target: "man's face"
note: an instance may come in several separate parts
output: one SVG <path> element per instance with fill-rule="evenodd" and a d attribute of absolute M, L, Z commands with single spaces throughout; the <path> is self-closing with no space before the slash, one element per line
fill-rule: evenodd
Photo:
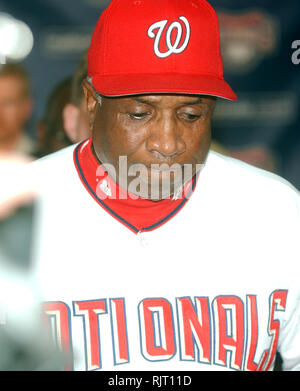
<path fill-rule="evenodd" d="M 178 190 L 185 181 L 191 179 L 197 169 L 196 165 L 204 163 L 210 144 L 211 133 L 210 129 L 211 119 L 215 104 L 215 99 L 207 96 L 185 95 L 172 95 L 156 94 L 117 98 L 103 98 L 102 105 L 97 104 L 93 110 L 89 109 L 93 125 L 93 145 L 95 153 L 101 163 L 108 163 L 116 168 L 116 179 L 120 186 L 127 181 L 129 191 L 145 198 L 156 200 L 168 197 Z M 141 166 L 146 168 L 138 172 L 134 170 L 125 174 L 119 164 L 120 156 L 126 157 L 128 168 Z M 140 185 L 136 192 L 130 185 L 139 177 Z M 184 165 L 188 165 L 190 169 L 188 174 L 184 176 Z M 164 188 L 164 181 L 171 185 Z"/>
<path fill-rule="evenodd" d="M 11 76 L 0 77 L 0 141 L 4 140 L 21 132 L 24 125 L 27 121 L 31 113 L 31 101 L 25 93 L 25 88 L 24 83 L 21 79 Z"/>

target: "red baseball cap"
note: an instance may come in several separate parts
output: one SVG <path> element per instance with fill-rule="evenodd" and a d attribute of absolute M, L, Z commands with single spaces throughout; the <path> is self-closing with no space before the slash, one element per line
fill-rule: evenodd
<path fill-rule="evenodd" d="M 223 78 L 223 68 L 220 50 L 220 41 L 218 21 L 214 9 L 204 0 L 112 0 L 107 9 L 102 12 L 92 37 L 88 55 L 88 76 L 92 78 L 92 84 L 99 93 L 105 96 L 120 96 L 156 93 L 201 94 L 214 96 L 236 101 L 236 95 Z"/>

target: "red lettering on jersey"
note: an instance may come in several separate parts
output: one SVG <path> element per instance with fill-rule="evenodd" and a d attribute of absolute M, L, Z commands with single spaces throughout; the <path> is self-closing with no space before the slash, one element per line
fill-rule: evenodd
<path fill-rule="evenodd" d="M 195 345 L 195 341 L 199 351 L 199 362 L 211 363 L 211 347 L 210 326 L 210 322 L 208 298 L 204 297 L 195 297 L 195 307 L 189 297 L 185 297 L 183 298 L 177 298 L 178 321 L 179 325 L 179 331 L 181 350 L 181 360 L 195 360 L 194 343 Z"/>
<path fill-rule="evenodd" d="M 175 353 L 175 348 L 173 322 L 172 309 L 170 304 L 166 299 L 160 298 L 144 299 L 139 305 L 140 327 L 141 332 L 142 352 L 145 358 L 152 361 L 161 360 L 169 360 Z"/>
<path fill-rule="evenodd" d="M 274 320 L 275 311 L 285 311 L 286 305 L 287 294 L 287 290 L 277 290 L 272 293 L 270 297 L 270 314 L 268 326 L 268 333 L 272 336 L 272 340 L 267 360 L 265 365 L 263 369 L 264 371 L 268 371 L 275 357 L 278 341 L 280 324 L 279 320 Z"/>
<path fill-rule="evenodd" d="M 43 309 L 47 316 L 48 314 L 47 321 L 48 326 L 50 329 L 50 321 L 49 317 L 55 317 L 55 330 L 54 330 L 58 344 L 58 347 L 67 354 L 70 358 L 66 365 L 65 370 L 72 370 L 71 356 L 72 358 L 71 332 L 70 311 L 68 305 L 62 302 L 47 302 L 43 304 Z"/>
<path fill-rule="evenodd" d="M 254 358 L 256 350 L 258 339 L 258 324 L 257 303 L 256 296 L 251 295 L 247 295 L 246 299 L 247 311 L 247 338 L 246 343 L 245 366 L 245 370 L 254 371 L 258 370 L 258 365 L 254 362 Z"/>
<path fill-rule="evenodd" d="M 125 314 L 125 306 L 124 299 L 120 298 L 121 299 L 110 299 L 111 314 L 113 335 L 114 346 L 115 364 L 120 364 L 125 363 L 129 361 L 128 347 L 127 334 Z"/>
<path fill-rule="evenodd" d="M 264 351 L 262 356 L 259 362 L 257 369 L 257 371 L 262 371 L 266 361 L 268 354 L 268 350 Z"/>
<path fill-rule="evenodd" d="M 213 305 L 215 326 L 215 363 L 226 367 L 227 364 L 226 355 L 228 351 L 231 351 L 231 359 L 229 364 L 231 368 L 240 370 L 241 369 L 243 354 L 244 330 L 244 314 L 243 303 L 241 299 L 235 296 L 222 296 L 215 298 Z"/>
<path fill-rule="evenodd" d="M 87 370 L 91 370 L 100 369 L 102 366 L 100 350 L 100 341 L 98 321 L 98 317 L 99 315 L 107 312 L 106 305 L 106 299 L 100 299 L 102 300 L 84 301 L 78 301 L 74 302 L 74 310 L 75 316 L 82 316 L 83 318 L 85 330 L 86 357 L 87 359 Z"/>

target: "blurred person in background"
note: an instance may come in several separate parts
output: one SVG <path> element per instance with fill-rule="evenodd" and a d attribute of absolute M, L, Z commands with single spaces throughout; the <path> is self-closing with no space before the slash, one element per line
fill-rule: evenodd
<path fill-rule="evenodd" d="M 24 170 L 28 163 L 33 159 L 36 152 L 35 144 L 26 133 L 26 125 L 32 114 L 33 103 L 31 95 L 31 84 L 26 70 L 19 64 L 7 64 L 0 67 L 0 215 L 0 319 L 0 342 L 1 346 L 0 365 L 0 371 L 15 370 L 62 370 L 65 364 L 65 359 L 49 339 L 45 329 L 41 324 L 38 296 L 32 276 L 29 275 L 33 208 L 32 201 L 34 196 L 29 179 L 25 174 Z M 20 308 L 20 296 L 23 302 Z"/>
<path fill-rule="evenodd" d="M 0 153 L 10 153 L 26 155 L 33 155 L 35 151 L 35 144 L 31 138 L 26 133 L 25 127 L 31 116 L 33 108 L 33 102 L 31 94 L 31 84 L 27 72 L 21 64 L 5 64 L 0 67 Z"/>
<path fill-rule="evenodd" d="M 0 342 L 1 346 L 0 363 L 0 371 L 56 371 L 63 370 L 67 364 L 68 358 L 59 350 L 52 340 L 41 316 L 39 294 L 32 271 L 31 258 L 31 241 L 33 233 L 33 219 L 34 201 L 36 197 L 34 178 L 28 175 L 27 169 L 29 160 L 26 156 L 13 154 L 0 154 L 0 271 Z M 11 178 L 19 178 L 13 182 Z"/>
<path fill-rule="evenodd" d="M 8 200 L 7 187 L 4 184 L 6 179 L 11 186 L 17 186 L 17 182 L 22 180 L 20 168 L 29 162 L 34 159 L 35 149 L 35 144 L 26 133 L 25 127 L 32 113 L 33 103 L 31 95 L 31 85 L 29 77 L 23 66 L 19 64 L 7 64 L 0 67 L 0 177 L 0 181 L 2 185 L 0 191 L 0 203 L 6 199 L 8 201 L 0 205 L 0 219 L 12 215 L 12 218 L 5 224 L 0 224 L 0 257 L 16 260 L 20 265 L 23 259 L 28 258 L 28 230 L 24 229 L 31 218 L 31 212 L 22 206 L 28 201 L 27 197 L 22 197 L 22 203 L 19 196 L 12 200 Z M 20 212 L 14 217 L 14 211 L 21 206 Z M 14 176 L 12 173 L 17 175 L 18 180 L 12 180 Z"/>
<path fill-rule="evenodd" d="M 38 130 L 37 134 L 39 149 L 39 157 L 44 156 L 57 151 L 74 143 L 82 141 L 90 137 L 90 132 L 86 107 L 82 85 L 83 80 L 87 77 L 87 57 L 84 53 L 73 76 L 65 79 L 58 84 L 51 93 L 46 106 L 44 118 L 38 124 Z"/>
<path fill-rule="evenodd" d="M 67 146 L 72 144 L 72 143 L 65 131 L 63 116 L 63 111 L 66 105 L 70 102 L 71 96 L 71 92 L 72 78 L 70 77 L 60 82 L 53 90 L 50 95 L 47 102 L 45 112 L 43 119 L 38 122 L 37 138 L 38 144 L 38 155 L 41 157 L 57 151 Z"/>
<path fill-rule="evenodd" d="M 75 72 L 72 80 L 71 93 L 71 101 L 65 107 L 63 111 L 64 128 L 68 136 L 74 143 L 79 142 L 91 137 L 91 133 L 89 128 L 89 124 L 87 111 L 86 104 L 84 97 L 83 89 L 82 85 L 87 76 L 87 52 L 82 57 Z"/>

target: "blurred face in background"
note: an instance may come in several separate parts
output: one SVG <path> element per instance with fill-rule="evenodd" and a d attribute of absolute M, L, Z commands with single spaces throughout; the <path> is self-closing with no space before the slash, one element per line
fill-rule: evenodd
<path fill-rule="evenodd" d="M 29 120 L 32 110 L 32 101 L 29 96 L 26 84 L 22 79 L 11 75 L 6 75 L 4 76 L 0 76 L 0 143 L 9 139 L 17 136 L 22 133 L 25 123 Z"/>
<path fill-rule="evenodd" d="M 85 52 L 80 59 L 76 70 L 72 78 L 71 94 L 71 98 L 69 102 L 65 107 L 63 112 L 64 128 L 70 140 L 74 143 L 83 141 L 92 136 L 92 133 L 90 129 L 87 109 L 83 89 L 83 83 L 86 78 L 88 74 L 88 63 L 87 52 Z"/>
<path fill-rule="evenodd" d="M 72 103 L 67 104 L 65 108 L 63 113 L 64 125 L 65 130 L 68 136 L 73 143 L 79 142 L 91 137 L 91 133 L 89 125 L 88 114 L 86 106 L 86 102 L 84 98 L 83 98 L 78 106 Z"/>

